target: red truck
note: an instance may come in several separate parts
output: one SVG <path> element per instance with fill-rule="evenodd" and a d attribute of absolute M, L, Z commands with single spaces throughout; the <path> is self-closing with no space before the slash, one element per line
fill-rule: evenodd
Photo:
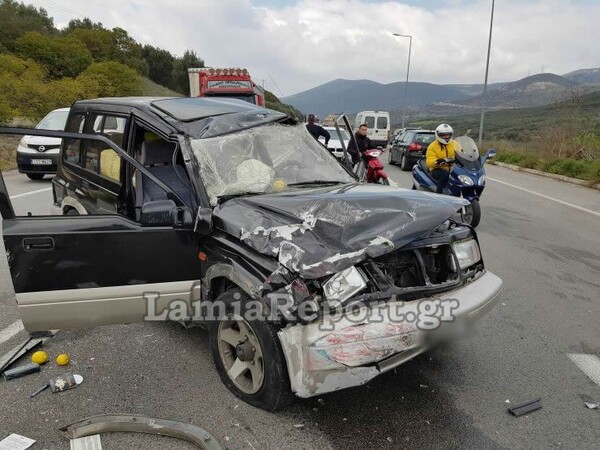
<path fill-rule="evenodd" d="M 234 68 L 189 68 L 188 72 L 190 83 L 190 97 L 224 97 L 235 98 L 246 101 L 253 104 L 264 107 L 264 89 L 252 81 L 251 77 L 246 69 Z"/>

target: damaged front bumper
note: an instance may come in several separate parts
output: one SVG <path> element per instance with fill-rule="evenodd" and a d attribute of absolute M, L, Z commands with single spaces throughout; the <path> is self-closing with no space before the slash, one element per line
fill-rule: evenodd
<path fill-rule="evenodd" d="M 470 283 L 438 296 L 406 302 L 392 301 L 375 306 L 365 306 L 359 311 L 337 315 L 328 315 L 317 322 L 306 325 L 291 325 L 278 332 L 286 359 L 293 393 L 304 398 L 364 384 L 377 376 L 398 366 L 434 346 L 437 342 L 446 341 L 464 333 L 470 326 L 491 309 L 498 299 L 503 280 L 488 271 Z M 440 307 L 433 311 L 430 306 L 439 300 L 438 305 L 454 304 L 450 317 L 446 317 L 448 310 Z M 430 325 L 437 322 L 435 329 Z"/>

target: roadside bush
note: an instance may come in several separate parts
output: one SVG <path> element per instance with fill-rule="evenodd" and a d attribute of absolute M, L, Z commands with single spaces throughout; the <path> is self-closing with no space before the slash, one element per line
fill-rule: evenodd
<path fill-rule="evenodd" d="M 36 32 L 28 32 L 17 38 L 15 43 L 16 52 L 25 58 L 30 58 L 38 62 L 46 68 L 50 77 L 56 79 L 64 77 L 74 77 L 78 75 L 87 67 L 91 64 L 93 60 L 90 52 L 86 46 L 79 40 L 71 37 L 62 37 L 46 36 Z"/>
<path fill-rule="evenodd" d="M 97 83 L 99 89 L 97 96 L 104 97 L 127 96 L 136 96 L 142 94 L 142 87 L 141 78 L 135 70 L 123 64 L 113 61 L 107 61 L 91 64 L 81 75 L 77 80 L 86 80 L 85 83 L 93 82 Z"/>

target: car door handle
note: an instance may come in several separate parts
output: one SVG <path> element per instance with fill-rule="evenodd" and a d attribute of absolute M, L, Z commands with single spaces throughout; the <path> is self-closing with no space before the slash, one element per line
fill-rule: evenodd
<path fill-rule="evenodd" d="M 55 249 L 55 243 L 53 237 L 44 237 L 40 238 L 24 238 L 22 242 L 23 248 L 26 252 L 37 251 L 50 251 Z"/>

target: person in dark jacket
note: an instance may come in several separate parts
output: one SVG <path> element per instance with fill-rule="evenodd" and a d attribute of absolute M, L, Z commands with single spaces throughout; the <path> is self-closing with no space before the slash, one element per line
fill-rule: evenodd
<path fill-rule="evenodd" d="M 308 114 L 308 122 L 306 126 L 310 134 L 317 140 L 322 136 L 325 138 L 325 146 L 327 146 L 330 139 L 330 133 L 321 126 L 315 123 L 315 114 Z"/>
<path fill-rule="evenodd" d="M 366 124 L 361 124 L 359 128 L 352 139 L 350 139 L 347 150 L 352 159 L 352 164 L 358 163 L 363 152 L 369 149 L 375 148 L 372 145 L 370 140 L 367 136 L 367 131 L 368 129 Z"/>

